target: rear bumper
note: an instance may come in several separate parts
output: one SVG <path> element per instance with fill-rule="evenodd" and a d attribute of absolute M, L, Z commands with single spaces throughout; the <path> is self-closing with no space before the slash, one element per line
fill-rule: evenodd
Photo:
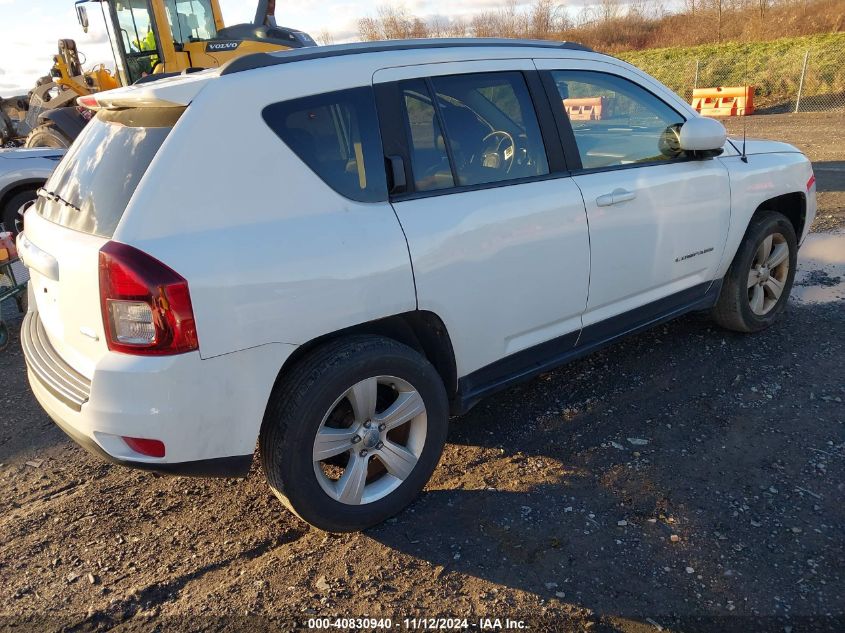
<path fill-rule="evenodd" d="M 54 397 L 74 411 L 79 412 L 82 406 L 90 399 L 91 381 L 68 365 L 53 348 L 39 319 L 36 312 L 28 312 L 24 319 L 21 330 L 21 342 L 30 375 L 36 378 L 41 386 Z"/>
<path fill-rule="evenodd" d="M 274 344 L 202 361 L 198 353 L 161 357 L 138 357 L 110 352 L 99 361 L 90 380 L 78 373 L 58 356 L 40 325 L 37 313 L 31 312 L 26 316 L 21 335 L 31 389 L 39 403 L 62 430 L 84 448 L 113 462 L 142 469 L 172 474 L 233 477 L 248 474 L 267 401 L 280 368 L 293 346 Z M 155 458 L 134 452 L 121 437 L 157 439 L 165 444 L 165 457 Z"/>
<path fill-rule="evenodd" d="M 252 464 L 253 454 L 239 456 L 215 458 L 185 462 L 168 463 L 162 462 L 141 462 L 118 458 L 108 453 L 92 438 L 80 432 L 75 428 L 65 423 L 61 417 L 50 412 L 36 393 L 37 398 L 59 428 L 84 449 L 93 454 L 113 463 L 138 469 L 173 475 L 205 477 L 221 477 L 225 478 L 240 477 L 246 477 Z"/>

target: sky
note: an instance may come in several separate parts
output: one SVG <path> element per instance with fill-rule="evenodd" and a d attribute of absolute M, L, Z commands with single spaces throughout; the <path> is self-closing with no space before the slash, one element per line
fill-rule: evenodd
<path fill-rule="evenodd" d="M 101 62 L 113 69 L 114 63 L 96 3 L 88 3 L 91 26 L 88 34 L 83 33 L 75 14 L 73 0 L 0 0 L 0 98 L 24 94 L 34 86 L 37 79 L 48 74 L 60 38 L 76 39 L 77 48 L 84 57 L 83 66 L 86 70 Z M 366 15 L 375 15 L 378 6 L 389 4 L 401 5 L 395 0 L 277 0 L 276 16 L 278 24 L 304 30 L 317 39 L 325 30 L 331 33 L 336 43 L 358 39 L 357 20 Z M 457 17 L 465 18 L 479 12 L 502 7 L 502 0 L 402 0 L 401 4 L 413 15 L 424 17 L 438 15 L 449 19 Z M 220 0 L 224 20 L 228 25 L 252 21 L 257 3 L 252 0 Z M 587 0 L 575 0 L 569 4 L 580 4 Z"/>

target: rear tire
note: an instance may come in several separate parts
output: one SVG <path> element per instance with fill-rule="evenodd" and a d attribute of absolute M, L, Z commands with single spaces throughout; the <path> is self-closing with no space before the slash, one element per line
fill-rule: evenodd
<path fill-rule="evenodd" d="M 712 311 L 712 315 L 717 324 L 727 329 L 740 332 L 754 332 L 771 326 L 786 307 L 793 282 L 797 264 L 797 239 L 793 225 L 783 214 L 773 211 L 763 211 L 752 219 L 733 261 L 724 279 L 718 300 Z"/>
<path fill-rule="evenodd" d="M 10 340 L 10 334 L 7 326 L 4 321 L 0 321 L 0 352 L 2 352 L 8 347 Z"/>
<path fill-rule="evenodd" d="M 35 190 L 25 190 L 14 195 L 2 206 L 0 220 L 3 224 L 5 230 L 17 235 L 15 221 L 18 217 L 18 211 L 27 203 L 36 199 L 37 195 Z"/>
<path fill-rule="evenodd" d="M 33 129 L 27 137 L 24 146 L 28 148 L 48 147 L 53 148 L 69 148 L 73 141 L 70 139 L 51 123 L 44 123 Z"/>
<path fill-rule="evenodd" d="M 407 346 L 383 337 L 357 336 L 325 344 L 294 366 L 275 388 L 266 412 L 260 439 L 261 462 L 270 487 L 283 504 L 303 520 L 320 529 L 335 532 L 357 531 L 380 523 L 405 508 L 424 487 L 438 463 L 446 439 L 448 423 L 448 402 L 442 379 L 428 360 Z"/>

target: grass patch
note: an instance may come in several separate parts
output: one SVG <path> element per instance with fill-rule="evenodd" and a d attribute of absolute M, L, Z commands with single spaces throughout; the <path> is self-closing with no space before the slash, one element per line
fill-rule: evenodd
<path fill-rule="evenodd" d="M 805 53 L 809 51 L 809 59 L 802 94 L 802 103 L 806 97 L 808 103 L 829 98 L 831 105 L 845 106 L 845 32 L 746 43 L 732 42 L 719 45 L 702 45 L 693 47 L 652 49 L 619 53 L 618 57 L 644 70 L 689 100 L 696 81 L 696 61 L 698 61 L 698 87 L 732 86 L 750 84 L 755 86 L 755 102 L 758 107 L 771 107 L 794 102 L 798 89 Z"/>

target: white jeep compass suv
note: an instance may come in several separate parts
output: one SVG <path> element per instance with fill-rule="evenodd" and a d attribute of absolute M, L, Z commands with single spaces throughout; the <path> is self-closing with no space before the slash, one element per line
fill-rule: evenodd
<path fill-rule="evenodd" d="M 244 57 L 217 69 L 164 79 L 82 98 L 97 114 L 65 156 L 28 213 L 18 246 L 33 278 L 22 339 L 32 390 L 49 415 L 78 443 L 116 462 L 171 474 L 245 476 L 257 442 L 268 483 L 290 510 L 317 527 L 334 531 L 364 529 L 398 512 L 420 492 L 435 468 L 444 445 L 449 415 L 466 411 L 481 398 L 630 334 L 692 310 L 710 309 L 719 325 L 748 333 L 767 327 L 784 310 L 796 267 L 797 248 L 815 216 L 815 187 L 810 163 L 795 147 L 772 142 L 731 143 L 720 123 L 700 117 L 679 97 L 637 68 L 574 44 L 509 40 L 429 40 L 332 46 Z"/>

